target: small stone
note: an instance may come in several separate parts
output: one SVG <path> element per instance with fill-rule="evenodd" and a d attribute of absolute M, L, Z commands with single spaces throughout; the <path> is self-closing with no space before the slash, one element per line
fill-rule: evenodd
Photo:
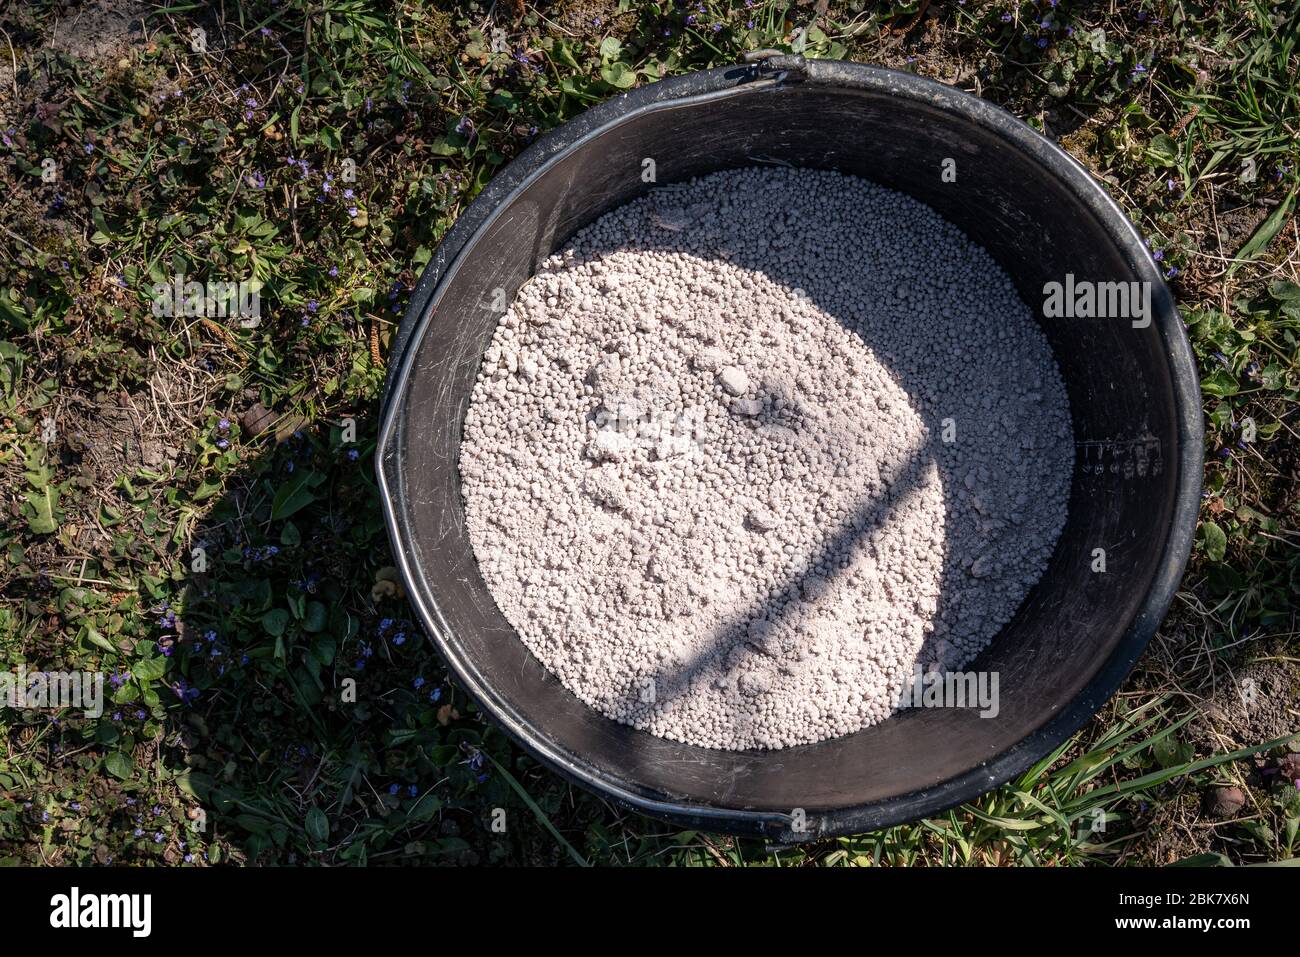
<path fill-rule="evenodd" d="M 743 395 L 749 388 L 750 380 L 744 369 L 737 366 L 728 366 L 719 373 L 719 381 L 726 392 L 733 396 Z"/>
<path fill-rule="evenodd" d="M 256 436 L 269 428 L 274 424 L 276 417 L 274 413 L 263 406 L 260 402 L 256 402 L 243 413 L 240 420 L 242 431 L 249 436 Z"/>
<path fill-rule="evenodd" d="M 1211 789 L 1207 796 L 1207 803 L 1210 813 L 1214 816 L 1221 819 L 1231 818 L 1241 811 L 1247 800 L 1246 795 L 1241 788 L 1233 786 L 1222 786 Z"/>

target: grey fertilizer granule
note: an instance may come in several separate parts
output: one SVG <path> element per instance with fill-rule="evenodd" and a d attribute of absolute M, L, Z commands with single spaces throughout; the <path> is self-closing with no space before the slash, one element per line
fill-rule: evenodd
<path fill-rule="evenodd" d="M 466 420 L 460 459 L 468 526 L 478 563 L 497 604 L 538 659 L 576 696 L 609 717 L 670 739 L 716 748 L 781 748 L 853 732 L 889 717 L 915 670 L 958 669 L 984 647 L 1013 614 L 1046 565 L 1064 521 L 1073 447 L 1064 387 L 1047 343 L 1007 278 L 986 253 L 928 207 L 896 193 L 838 173 L 746 168 L 660 189 L 590 224 L 520 289 L 485 353 Z"/>

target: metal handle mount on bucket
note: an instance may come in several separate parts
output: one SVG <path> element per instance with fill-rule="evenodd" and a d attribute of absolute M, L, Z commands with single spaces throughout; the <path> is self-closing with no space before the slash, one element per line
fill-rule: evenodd
<path fill-rule="evenodd" d="M 808 72 L 807 60 L 800 54 L 789 54 L 773 49 L 761 49 L 747 52 L 744 57 L 745 62 L 754 66 L 758 74 L 764 76 L 775 74 L 774 78 L 779 82 L 786 80 L 801 81 L 807 78 Z"/>

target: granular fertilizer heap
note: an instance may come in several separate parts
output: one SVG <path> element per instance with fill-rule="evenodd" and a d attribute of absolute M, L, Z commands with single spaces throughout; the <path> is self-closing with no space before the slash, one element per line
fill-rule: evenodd
<path fill-rule="evenodd" d="M 887 718 L 916 670 L 954 670 L 971 660 L 1010 619 L 1045 567 L 1065 519 L 1073 445 L 1064 387 L 1047 343 L 1007 278 L 986 253 L 928 207 L 897 193 L 834 172 L 744 168 L 657 190 L 590 224 L 521 288 L 486 351 L 465 423 L 460 459 L 468 526 L 479 566 L 500 609 L 538 659 L 577 697 L 612 718 L 669 739 L 715 748 L 781 748 L 851 733 Z"/>

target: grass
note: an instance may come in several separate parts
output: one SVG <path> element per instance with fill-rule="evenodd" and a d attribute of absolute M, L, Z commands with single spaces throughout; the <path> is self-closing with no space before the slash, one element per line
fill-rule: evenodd
<path fill-rule="evenodd" d="M 0 530 L 0 665 L 33 669 L 100 669 L 112 676 L 106 713 L 0 711 L 0 859 L 7 863 L 547 863 L 741 865 L 1261 863 L 1294 859 L 1300 816 L 1294 746 L 1300 685 L 1296 639 L 1300 278 L 1297 274 L 1299 4 L 889 3 L 706 3 L 582 0 L 547 3 L 226 2 L 222 16 L 190 5 L 142 6 L 143 36 L 98 5 L 34 2 L 0 13 L 0 133 L 0 469 L 9 517 Z M 387 345 L 423 263 L 473 195 L 535 136 L 623 89 L 684 71 L 733 62 L 760 46 L 881 63 L 954 83 L 1000 104 L 1059 141 L 1102 180 L 1141 228 L 1179 296 L 1201 369 L 1208 434 L 1206 493 L 1193 563 L 1163 630 L 1124 689 L 1072 740 L 1010 785 L 933 820 L 789 849 L 674 829 L 620 810 L 566 784 L 514 749 L 453 685 L 404 601 L 380 519 L 371 458 Z M 260 323 L 213 315 L 155 315 L 153 285 L 176 278 L 260 283 Z M 1244 804 L 1224 817 L 1206 805 L 1233 788 Z"/>

